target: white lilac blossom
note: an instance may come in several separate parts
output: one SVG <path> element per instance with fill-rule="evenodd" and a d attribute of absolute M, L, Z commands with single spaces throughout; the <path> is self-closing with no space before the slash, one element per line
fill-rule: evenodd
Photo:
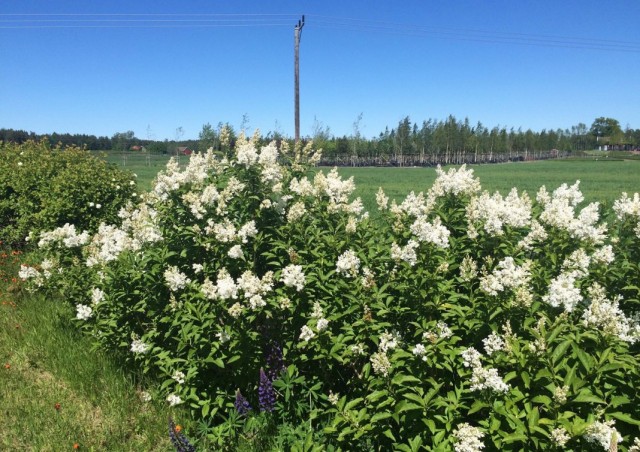
<path fill-rule="evenodd" d="M 315 333 L 306 325 L 305 325 L 301 328 L 301 332 L 299 337 L 300 339 L 301 340 L 306 342 L 310 340 L 315 337 Z"/>
<path fill-rule="evenodd" d="M 180 272 L 176 266 L 170 266 L 164 273 L 164 278 L 166 284 L 173 293 L 177 291 L 185 288 L 191 281 L 184 273 Z"/>
<path fill-rule="evenodd" d="M 623 220 L 629 217 L 635 217 L 635 219 L 640 219 L 640 193 L 634 193 L 633 198 L 629 198 L 628 194 L 624 191 L 619 199 L 614 202 L 613 209 L 616 215 L 618 220 Z"/>
<path fill-rule="evenodd" d="M 337 272 L 338 274 L 342 274 L 348 277 L 355 277 L 358 271 L 360 264 L 360 260 L 356 254 L 353 250 L 348 250 L 341 254 L 338 258 L 336 266 Z"/>
<path fill-rule="evenodd" d="M 131 346 L 130 348 L 131 352 L 138 354 L 143 354 L 149 351 L 149 345 L 145 343 L 141 340 L 140 339 L 136 339 L 132 341 Z"/>
<path fill-rule="evenodd" d="M 288 287 L 295 287 L 297 291 L 301 291 L 304 287 L 305 283 L 305 276 L 301 266 L 299 265 L 290 264 L 282 270 L 281 281 Z"/>
<path fill-rule="evenodd" d="M 179 396 L 175 394 L 169 394 L 166 399 L 170 406 L 175 406 L 180 404 L 184 402 L 183 401 L 180 396 Z"/>
<path fill-rule="evenodd" d="M 576 280 L 575 276 L 571 274 L 561 273 L 560 275 L 552 280 L 550 285 L 548 294 L 542 297 L 543 301 L 554 307 L 563 307 L 566 312 L 571 312 L 574 308 L 583 298 L 578 287 L 576 287 Z"/>
<path fill-rule="evenodd" d="M 587 428 L 585 434 L 585 439 L 590 442 L 598 444 L 603 447 L 604 450 L 611 450 L 611 447 L 622 442 L 623 438 L 616 429 L 614 420 L 611 420 L 603 422 L 596 421 Z"/>
<path fill-rule="evenodd" d="M 460 423 L 453 432 L 453 436 L 455 440 L 454 447 L 454 452 L 479 452 L 485 447 L 481 440 L 484 436 L 484 434 L 478 427 L 474 427 L 467 423 Z"/>
<path fill-rule="evenodd" d="M 85 321 L 92 317 L 93 313 L 93 311 L 91 307 L 85 305 L 79 304 L 75 307 L 77 312 L 76 317 L 77 319 Z"/>

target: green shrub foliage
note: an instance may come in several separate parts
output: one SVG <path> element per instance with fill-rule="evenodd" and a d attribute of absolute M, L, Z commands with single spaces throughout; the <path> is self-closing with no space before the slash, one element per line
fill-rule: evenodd
<path fill-rule="evenodd" d="M 22 144 L 0 143 L 0 239 L 14 246 L 22 244 L 30 232 L 39 233 L 71 223 L 80 230 L 95 232 L 101 222 L 113 223 L 118 219 L 117 214 L 135 191 L 135 182 L 130 172 L 123 171 L 86 151 L 76 147 L 61 148 L 57 147 L 51 148 L 47 141 L 36 142 L 30 141 Z"/>
<path fill-rule="evenodd" d="M 363 450 L 457 450 L 638 450 L 640 420 L 638 340 L 640 336 L 637 316 L 640 287 L 640 198 L 623 195 L 615 204 L 612 224 L 604 224 L 598 204 L 584 206 L 578 184 L 539 191 L 535 200 L 514 190 L 506 196 L 482 192 L 479 182 L 466 167 L 439 172 L 435 185 L 396 204 L 378 191 L 379 212 L 369 218 L 359 199 L 352 200 L 353 180 L 343 180 L 337 171 L 308 171 L 319 156 L 307 148 L 277 149 L 274 143 L 259 149 L 241 136 L 233 155 L 195 154 L 183 171 L 172 161 L 140 203 L 123 210 L 119 227 L 103 225 L 84 246 L 64 246 L 73 234 L 57 231 L 42 234 L 39 241 L 48 258 L 36 268 L 23 267 L 21 275 L 37 284 L 63 287 L 77 305 L 77 323 L 102 346 L 115 351 L 159 382 L 157 393 L 170 404 L 188 408 L 202 423 L 201 435 L 220 449 L 281 447 L 293 450 Z"/>

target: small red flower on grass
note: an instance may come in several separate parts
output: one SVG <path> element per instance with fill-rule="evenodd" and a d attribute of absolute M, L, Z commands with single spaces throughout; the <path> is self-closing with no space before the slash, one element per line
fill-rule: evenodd
<path fill-rule="evenodd" d="M 73 445 L 73 449 L 78 450 L 76 449 L 80 449 L 80 447 L 79 443 L 74 443 Z"/>
<path fill-rule="evenodd" d="M 59 403 L 55 403 L 54 407 L 56 411 L 60 411 L 61 407 L 61 404 Z"/>
<path fill-rule="evenodd" d="M 12 366 L 8 363 L 5 363 L 4 366 L 5 369 L 10 369 L 11 367 Z"/>
<path fill-rule="evenodd" d="M 181 432 L 182 428 L 182 426 L 178 424 L 178 425 L 175 426 L 175 431 L 179 433 Z"/>

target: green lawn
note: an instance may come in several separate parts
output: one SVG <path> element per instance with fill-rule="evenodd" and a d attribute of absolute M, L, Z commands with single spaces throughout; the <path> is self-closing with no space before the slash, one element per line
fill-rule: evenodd
<path fill-rule="evenodd" d="M 640 161 L 600 158 L 594 158 L 579 160 L 555 160 L 470 166 L 480 179 L 483 189 L 493 192 L 497 190 L 506 195 L 513 186 L 525 191 L 533 198 L 541 186 L 545 185 L 549 192 L 564 183 L 573 184 L 577 180 L 581 180 L 580 187 L 587 202 L 598 201 L 609 207 L 623 192 L 633 193 L 640 190 Z M 340 167 L 339 172 L 345 177 L 354 176 L 357 188 L 356 195 L 362 197 L 367 209 L 371 211 L 375 210 L 375 194 L 381 185 L 389 197 L 400 200 L 411 191 L 419 192 L 428 189 L 436 178 L 435 168 L 365 168 Z M 142 154 L 128 153 L 125 160 L 120 152 L 107 154 L 107 160 L 131 171 L 137 174 L 139 187 L 143 190 L 149 189 L 157 172 L 164 168 L 169 158 L 167 155 L 153 155 L 148 158 Z M 181 163 L 187 162 L 189 157 L 181 157 Z M 327 171 L 331 168 L 321 167 L 321 171 Z"/>

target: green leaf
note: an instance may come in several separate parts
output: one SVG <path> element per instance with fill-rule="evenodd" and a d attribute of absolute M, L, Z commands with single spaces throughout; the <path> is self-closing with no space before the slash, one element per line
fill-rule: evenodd
<path fill-rule="evenodd" d="M 607 418 L 608 417 L 612 417 L 616 419 L 626 423 L 632 425 L 640 426 L 640 420 L 633 419 L 632 417 L 625 413 L 619 412 L 614 412 L 612 413 L 606 413 Z"/>

